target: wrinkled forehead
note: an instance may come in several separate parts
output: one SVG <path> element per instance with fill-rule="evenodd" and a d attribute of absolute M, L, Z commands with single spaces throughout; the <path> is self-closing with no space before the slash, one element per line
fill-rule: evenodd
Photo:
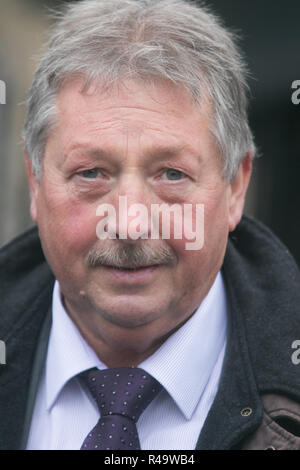
<path fill-rule="evenodd" d="M 109 87 L 105 86 L 100 82 L 93 82 L 87 85 L 83 77 L 76 77 L 66 82 L 60 88 L 57 98 L 57 131 L 64 137 L 64 141 L 74 140 L 76 136 L 83 140 L 90 138 L 94 142 L 99 137 L 111 139 L 118 138 L 121 134 L 134 137 L 148 134 L 151 139 L 152 135 L 154 145 L 162 146 L 166 144 L 174 147 L 180 145 L 187 146 L 191 142 L 195 147 L 200 146 L 200 140 L 211 140 L 213 145 L 215 141 L 212 131 L 212 115 L 211 104 L 205 100 L 199 106 L 183 85 L 171 83 L 170 81 L 161 79 L 151 82 L 128 80 L 116 83 Z M 116 143 L 111 140 L 110 145 Z"/>
<path fill-rule="evenodd" d="M 195 115 L 199 114 L 203 116 L 208 120 L 212 121 L 214 116 L 214 108 L 212 100 L 208 95 L 208 91 L 203 91 L 199 100 L 196 100 L 186 86 L 181 83 L 175 83 L 164 78 L 154 77 L 150 77 L 146 80 L 139 78 L 120 79 L 112 83 L 99 77 L 97 80 L 92 80 L 85 76 L 79 75 L 66 77 L 58 87 L 57 94 L 57 102 L 60 110 L 63 104 L 68 100 L 73 101 L 76 96 L 79 103 L 83 105 L 85 101 L 89 106 L 92 102 L 97 106 L 105 105 L 108 101 L 112 106 L 126 106 L 129 108 L 135 106 L 142 108 L 151 102 L 152 108 L 163 106 L 167 115 L 170 112 L 177 113 L 178 116 L 183 116 L 188 109 L 193 111 Z"/>
<path fill-rule="evenodd" d="M 119 132 L 134 136 L 138 134 L 142 135 L 144 131 L 151 131 L 154 139 L 160 145 L 165 142 L 187 145 L 191 142 L 197 147 L 197 139 L 210 138 L 212 112 L 210 102 L 204 99 L 200 106 L 196 104 L 193 98 L 182 84 L 174 84 L 166 80 L 160 80 L 145 83 L 141 81 L 129 80 L 117 83 L 108 88 L 97 82 L 91 83 L 87 86 L 83 77 L 77 77 L 64 83 L 57 96 L 58 124 L 56 131 L 64 135 L 69 140 L 79 136 L 83 138 L 85 133 L 89 135 L 94 139 L 98 135 L 111 137 L 115 133 Z"/>
<path fill-rule="evenodd" d="M 61 86 L 57 95 L 57 113 L 54 127 L 49 137 L 46 147 L 46 160 L 55 158 L 66 161 L 77 158 L 99 155 L 107 162 L 124 162 L 129 159 L 130 163 L 142 166 L 154 161 L 161 162 L 180 160 L 187 165 L 199 163 L 214 167 L 217 160 L 216 173 L 222 172 L 223 164 L 222 158 L 212 130 L 211 105 L 209 101 L 204 99 L 199 107 L 183 85 L 172 83 L 166 80 L 145 83 L 141 81 L 131 80 L 116 83 L 110 87 L 104 87 L 98 82 L 90 83 L 87 88 L 84 77 L 73 77 Z"/>

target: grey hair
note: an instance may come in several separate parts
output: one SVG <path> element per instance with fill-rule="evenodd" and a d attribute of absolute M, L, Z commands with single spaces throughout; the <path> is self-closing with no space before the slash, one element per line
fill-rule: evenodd
<path fill-rule="evenodd" d="M 244 60 L 236 45 L 235 35 L 224 28 L 220 20 L 208 8 L 186 0 L 83 0 L 65 5 L 58 14 L 43 56 L 35 75 L 28 99 L 23 135 L 25 147 L 37 179 L 41 173 L 43 157 L 47 140 L 55 125 L 56 95 L 62 83 L 77 74 L 84 76 L 87 84 L 96 81 L 109 85 L 130 78 L 148 81 L 164 78 L 175 84 L 183 84 L 190 93 L 197 104 L 201 104 L 201 99 L 206 95 L 213 105 L 214 118 L 211 131 L 215 138 L 224 162 L 224 175 L 229 181 L 234 178 L 241 162 L 247 153 L 255 155 L 255 143 L 247 120 L 247 71 Z"/>

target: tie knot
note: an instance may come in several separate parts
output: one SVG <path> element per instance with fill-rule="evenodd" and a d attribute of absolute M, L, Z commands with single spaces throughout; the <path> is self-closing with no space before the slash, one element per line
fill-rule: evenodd
<path fill-rule="evenodd" d="M 102 417 L 110 415 L 121 415 L 129 418 L 136 422 L 141 414 L 153 400 L 162 388 L 158 381 L 142 369 L 138 368 L 123 367 L 121 368 L 107 369 L 105 370 L 91 369 L 80 374 L 80 377 L 91 393 L 97 404 Z"/>

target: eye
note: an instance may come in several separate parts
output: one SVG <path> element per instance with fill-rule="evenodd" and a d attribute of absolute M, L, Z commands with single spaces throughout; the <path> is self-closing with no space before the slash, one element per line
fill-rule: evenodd
<path fill-rule="evenodd" d="M 168 179 L 170 181 L 178 181 L 183 179 L 187 176 L 184 173 L 179 170 L 173 169 L 172 170 L 171 168 L 164 171 L 163 174 L 165 176 L 164 179 Z"/>
<path fill-rule="evenodd" d="M 95 168 L 91 169 L 85 170 L 78 174 L 84 178 L 89 179 L 95 179 L 99 176 L 101 172 L 99 168 Z"/>

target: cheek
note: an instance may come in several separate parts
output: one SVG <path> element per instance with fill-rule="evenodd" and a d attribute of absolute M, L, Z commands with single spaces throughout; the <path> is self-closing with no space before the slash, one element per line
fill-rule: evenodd
<path fill-rule="evenodd" d="M 91 204 L 84 203 L 74 199 L 68 198 L 48 198 L 43 201 L 39 208 L 38 224 L 44 240 L 53 247 L 53 244 L 60 253 L 65 256 L 71 252 L 75 254 L 81 251 L 86 247 L 88 249 L 91 243 L 96 242 L 96 227 L 98 220 L 96 216 L 96 208 Z"/>
<path fill-rule="evenodd" d="M 183 253 L 186 251 L 192 251 L 196 257 L 201 251 L 206 252 L 212 249 L 218 251 L 218 243 L 226 239 L 229 231 L 227 204 L 225 194 L 211 194 L 201 199 L 202 203 L 185 204 L 181 206 L 182 217 L 172 218 L 171 225 L 171 236 L 172 244 L 178 252 Z M 176 240 L 176 232 L 181 238 Z"/>
<path fill-rule="evenodd" d="M 66 213 L 65 218 L 63 222 L 63 230 L 64 236 L 69 242 L 72 248 L 72 249 L 80 251 L 81 248 L 85 246 L 89 247 L 91 243 L 93 243 L 97 240 L 96 231 L 97 219 L 95 210 L 91 207 L 84 204 L 74 204 Z"/>
<path fill-rule="evenodd" d="M 205 218 L 205 235 L 206 243 L 209 244 L 209 243 L 216 244 L 221 240 L 227 239 L 229 231 L 229 220 L 227 203 L 225 195 L 224 196 L 215 200 L 213 204 L 209 205 L 209 204 L 206 205 Z"/>
<path fill-rule="evenodd" d="M 202 210 L 198 212 L 193 211 L 192 224 L 192 232 L 194 236 L 191 243 L 191 239 L 184 236 L 179 240 L 172 238 L 169 242 L 170 245 L 177 254 L 181 267 L 182 272 L 193 284 L 199 282 L 199 279 L 203 279 L 219 268 L 222 263 L 227 242 L 229 229 L 228 224 L 227 206 L 225 197 L 209 198 L 206 203 L 202 205 Z M 188 246 L 193 248 L 187 249 Z"/>

